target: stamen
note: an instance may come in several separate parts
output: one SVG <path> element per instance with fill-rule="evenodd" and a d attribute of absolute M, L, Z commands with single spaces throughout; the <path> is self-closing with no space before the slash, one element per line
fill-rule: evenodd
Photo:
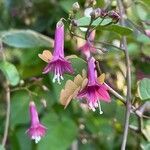
<path fill-rule="evenodd" d="M 60 72 L 60 70 L 61 69 L 57 68 L 56 67 L 55 72 L 52 82 L 53 81 L 54 84 L 57 79 L 58 84 L 61 84 L 60 80 L 63 80 L 64 79 Z"/>
<path fill-rule="evenodd" d="M 90 101 L 89 106 L 92 110 L 93 111 L 95 112 L 96 111 L 95 106 L 94 108 L 92 101 L 91 103 Z"/>
<path fill-rule="evenodd" d="M 102 114 L 103 114 L 103 110 L 102 112 L 100 101 L 98 100 L 99 109 L 99 113 Z"/>
<path fill-rule="evenodd" d="M 35 140 L 36 145 L 41 139 L 41 137 L 39 136 L 32 136 L 31 139 Z"/>

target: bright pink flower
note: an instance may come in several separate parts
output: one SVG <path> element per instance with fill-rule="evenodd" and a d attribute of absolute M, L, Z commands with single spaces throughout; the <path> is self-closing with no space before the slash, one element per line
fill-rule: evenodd
<path fill-rule="evenodd" d="M 41 136 L 42 137 L 45 135 L 46 131 L 46 127 L 42 125 L 39 121 L 38 115 L 35 104 L 32 100 L 32 102 L 30 102 L 29 106 L 30 114 L 31 122 L 31 126 L 27 131 L 27 133 L 32 140 L 35 140 L 35 143 L 37 143 L 41 140 Z"/>
<path fill-rule="evenodd" d="M 98 83 L 97 78 L 97 73 L 95 67 L 95 59 L 92 57 L 88 59 L 88 82 L 86 87 L 79 92 L 78 97 L 80 98 L 84 98 L 86 99 L 88 104 L 91 110 L 95 111 L 95 108 L 99 107 L 100 111 L 100 113 L 102 113 L 100 105 L 100 100 L 107 102 L 110 102 L 111 101 L 110 98 L 107 87 L 103 84 Z"/>
<path fill-rule="evenodd" d="M 73 73 L 73 69 L 70 62 L 64 57 L 64 25 L 62 21 L 59 21 L 56 26 L 55 34 L 55 38 L 54 47 L 53 57 L 52 59 L 44 69 L 43 73 L 53 72 L 54 74 L 53 82 L 57 81 L 60 85 L 60 80 L 62 79 L 63 81 L 63 75 L 65 72 L 72 73 Z"/>
<path fill-rule="evenodd" d="M 85 54 L 88 59 L 90 56 L 90 52 L 95 52 L 96 51 L 96 47 L 95 49 L 93 42 L 95 37 L 95 31 L 92 31 L 89 37 L 88 36 L 88 40 L 83 44 L 84 45 L 80 47 L 79 50 Z"/>

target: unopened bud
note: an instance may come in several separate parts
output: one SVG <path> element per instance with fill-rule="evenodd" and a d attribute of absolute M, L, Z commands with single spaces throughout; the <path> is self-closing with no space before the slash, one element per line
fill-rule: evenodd
<path fill-rule="evenodd" d="M 45 99 L 41 99 L 41 101 L 42 105 L 46 108 L 47 107 L 47 103 Z"/>
<path fill-rule="evenodd" d="M 77 12 L 80 8 L 80 6 L 78 2 L 76 2 L 72 5 L 72 9 L 74 13 L 78 13 Z"/>
<path fill-rule="evenodd" d="M 90 15 L 92 15 L 90 16 L 94 19 L 100 16 L 101 14 L 101 10 L 102 9 L 98 8 L 94 10 L 93 10 Z"/>
<path fill-rule="evenodd" d="M 117 12 L 113 11 L 111 11 L 108 13 L 109 17 L 110 17 L 116 22 L 118 22 L 120 18 L 120 16 Z"/>
<path fill-rule="evenodd" d="M 87 0 L 86 4 L 84 5 L 87 7 L 92 6 L 92 7 L 96 5 L 96 0 Z"/>
<path fill-rule="evenodd" d="M 78 24 L 77 20 L 71 20 L 71 24 L 74 26 L 78 26 Z"/>
<path fill-rule="evenodd" d="M 101 16 L 102 18 L 108 15 L 108 12 L 106 10 L 102 9 L 101 12 Z"/>

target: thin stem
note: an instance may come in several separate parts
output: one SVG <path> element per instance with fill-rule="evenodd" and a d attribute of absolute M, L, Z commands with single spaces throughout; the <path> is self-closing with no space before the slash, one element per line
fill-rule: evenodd
<path fill-rule="evenodd" d="M 128 52 L 127 45 L 126 37 L 124 36 L 123 35 L 122 42 L 122 47 L 126 50 L 124 51 L 125 55 L 125 59 L 127 68 L 126 72 L 127 88 L 126 104 L 126 108 L 125 121 L 124 130 L 123 137 L 122 141 L 121 150 L 125 150 L 126 146 L 128 133 L 129 125 L 130 114 L 131 108 L 131 76 L 130 63 L 129 56 Z M 120 24 L 123 26 L 125 26 L 125 21 L 124 19 L 125 15 L 125 11 L 121 0 L 117 0 L 118 8 L 119 8 L 120 18 Z"/>
<path fill-rule="evenodd" d="M 2 146 L 5 147 L 7 139 L 9 126 L 10 114 L 10 90 L 8 82 L 6 81 L 5 87 L 6 95 L 6 103 L 7 107 L 6 114 L 6 119 L 4 133 L 2 141 Z"/>
<path fill-rule="evenodd" d="M 106 83 L 104 81 L 104 83 L 111 93 L 119 99 L 122 103 L 126 105 L 126 101 L 124 97 L 122 96 L 112 88 Z M 101 74 L 102 73 L 100 68 L 99 63 L 100 62 L 96 61 L 96 65 L 98 73 Z"/>
<path fill-rule="evenodd" d="M 121 101 L 122 103 L 126 105 L 126 102 L 124 97 L 122 96 L 112 88 L 106 83 L 104 83 L 111 93 Z"/>
<path fill-rule="evenodd" d="M 124 49 L 116 46 L 110 43 L 98 41 L 95 40 L 93 41 L 90 40 L 90 42 L 94 42 L 96 44 L 100 44 L 108 46 L 111 46 L 122 51 L 126 51 Z M 82 39 L 85 40 L 85 38 L 72 32 L 69 30 L 71 35 Z"/>
<path fill-rule="evenodd" d="M 29 96 L 33 96 L 31 95 L 37 96 L 37 93 L 33 92 L 30 90 L 29 91 L 29 86 L 25 87 L 18 87 L 11 90 L 11 92 L 22 90 L 24 90 L 28 92 Z"/>

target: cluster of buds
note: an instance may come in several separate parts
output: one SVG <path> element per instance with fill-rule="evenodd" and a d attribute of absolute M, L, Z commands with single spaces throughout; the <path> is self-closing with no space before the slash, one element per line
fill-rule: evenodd
<path fill-rule="evenodd" d="M 77 2 L 75 2 L 72 6 L 72 10 L 75 14 L 76 13 L 79 11 L 80 7 L 79 3 Z"/>
<path fill-rule="evenodd" d="M 94 9 L 90 14 L 91 18 L 95 19 L 99 17 L 103 18 L 107 16 L 111 18 L 112 18 L 114 23 L 119 21 L 120 17 L 120 16 L 117 12 L 113 10 L 114 11 L 109 11 L 109 12 L 105 10 L 98 8 Z"/>

